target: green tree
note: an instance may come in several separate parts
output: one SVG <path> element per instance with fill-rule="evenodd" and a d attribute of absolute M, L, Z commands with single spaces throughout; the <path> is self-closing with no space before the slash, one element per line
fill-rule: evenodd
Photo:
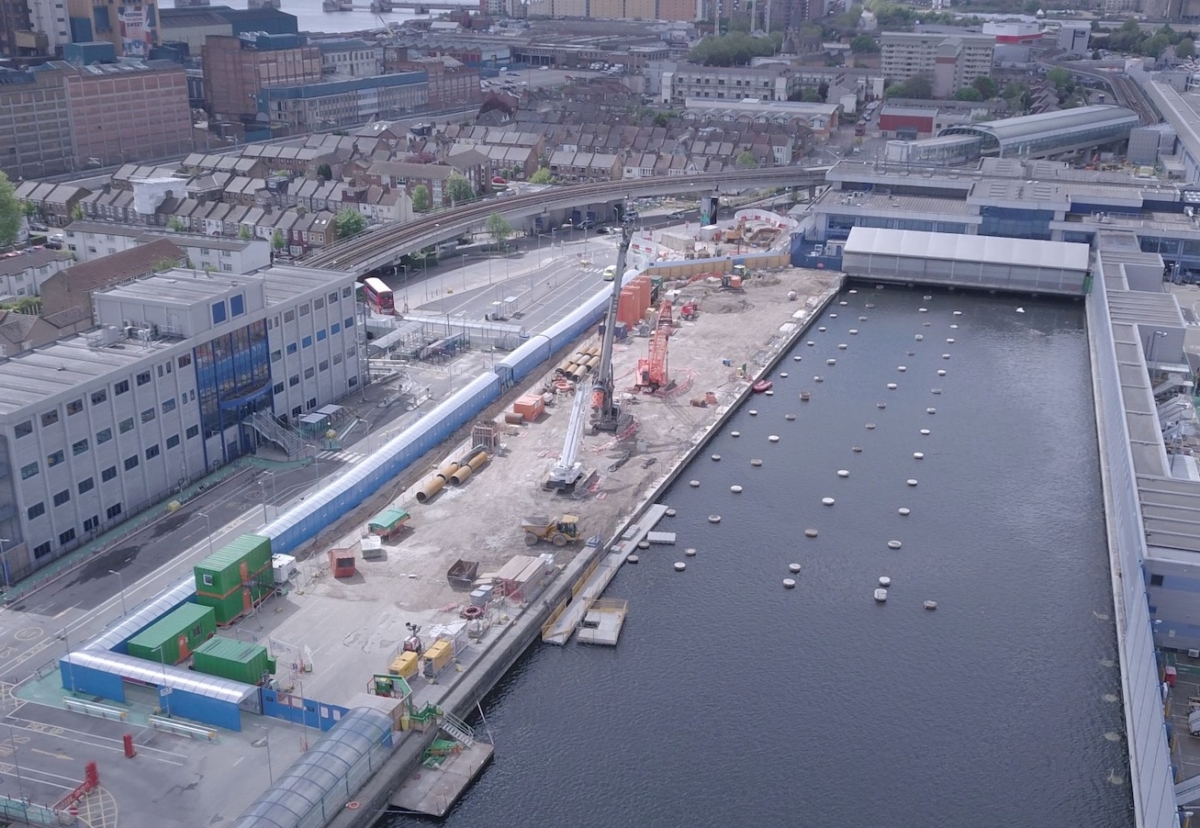
<path fill-rule="evenodd" d="M 747 150 L 739 154 L 736 159 L 737 166 L 747 169 L 757 168 L 759 165 L 753 153 Z"/>
<path fill-rule="evenodd" d="M 38 217 L 40 213 L 40 210 L 34 202 L 26 200 L 21 200 L 21 208 L 25 217 L 31 219 Z"/>
<path fill-rule="evenodd" d="M 413 209 L 418 212 L 424 212 L 429 210 L 431 206 L 431 199 L 429 189 L 424 185 L 418 185 L 411 191 L 411 197 Z"/>
<path fill-rule="evenodd" d="M 979 90 L 973 87 L 966 87 L 959 90 L 954 94 L 953 99 L 959 101 L 982 101 L 983 97 Z"/>
<path fill-rule="evenodd" d="M 452 205 L 456 205 L 471 200 L 475 194 L 470 181 L 460 174 L 456 173 L 451 174 L 446 181 L 446 193 L 450 199 Z"/>
<path fill-rule="evenodd" d="M 1190 58 L 1196 55 L 1194 40 L 1189 37 L 1183 37 L 1175 46 L 1175 52 L 1177 57 L 1182 58 Z"/>
<path fill-rule="evenodd" d="M 853 29 L 857 27 L 861 19 L 863 8 L 861 4 L 853 3 L 846 12 L 838 16 L 836 20 L 838 26 L 847 29 Z"/>
<path fill-rule="evenodd" d="M 20 204 L 15 194 L 15 189 L 7 175 L 0 173 L 0 247 L 9 247 L 14 244 L 21 229 L 23 212 Z"/>
<path fill-rule="evenodd" d="M 186 228 L 183 221 L 179 218 L 175 216 L 169 216 L 167 223 L 167 228 L 174 232 L 183 232 Z"/>
<path fill-rule="evenodd" d="M 332 180 L 333 174 L 331 166 L 327 163 L 320 163 L 317 168 L 317 174 L 322 180 L 327 182 Z"/>
<path fill-rule="evenodd" d="M 347 207 L 339 211 L 336 215 L 334 221 L 336 236 L 340 239 L 345 239 L 358 235 L 366 229 L 367 223 L 366 218 L 357 210 Z"/>
<path fill-rule="evenodd" d="M 1047 79 L 1054 84 L 1060 94 L 1065 91 L 1071 84 L 1071 75 L 1067 70 L 1057 66 L 1050 69 L 1047 73 Z"/>
<path fill-rule="evenodd" d="M 689 59 L 694 62 L 712 66 L 731 66 L 748 64 L 753 57 L 762 57 L 774 55 L 782 45 L 783 35 L 777 31 L 768 36 L 756 37 L 744 32 L 731 32 L 727 35 L 716 37 L 706 37 L 689 52 Z"/>
<path fill-rule="evenodd" d="M 972 82 L 972 87 L 979 91 L 983 100 L 988 100 L 997 96 L 998 92 L 998 87 L 994 80 L 990 77 L 981 75 L 975 78 Z"/>
<path fill-rule="evenodd" d="M 82 205 L 76 204 L 74 208 L 71 211 L 71 218 L 76 221 L 83 220 L 86 214 Z"/>
<path fill-rule="evenodd" d="M 279 229 L 275 229 L 272 234 L 271 241 L 272 248 L 277 252 L 282 251 L 286 245 L 286 240 L 283 232 Z"/>
<path fill-rule="evenodd" d="M 157 260 L 153 265 L 154 272 L 159 273 L 168 271 L 179 266 L 180 264 L 178 260 L 168 257 L 164 257 Z"/>
<path fill-rule="evenodd" d="M 487 233 L 491 236 L 497 245 L 501 245 L 513 234 L 513 230 L 510 224 L 500 212 L 493 212 L 488 218 L 485 225 Z"/>
<path fill-rule="evenodd" d="M 544 167 L 540 167 L 530 177 L 529 182 L 535 184 L 549 184 L 552 180 L 552 176 L 548 168 Z"/>
<path fill-rule="evenodd" d="M 861 34 L 856 36 L 851 40 L 850 45 L 851 51 L 856 54 L 873 53 L 881 51 L 879 45 L 875 38 L 867 34 Z"/>
<path fill-rule="evenodd" d="M 919 76 L 915 76 L 902 83 L 894 84 L 887 89 L 885 93 L 887 98 L 933 99 L 932 83 L 929 79 Z"/>
<path fill-rule="evenodd" d="M 1101 51 L 1097 49 L 1092 52 L 1091 58 L 1093 61 L 1097 61 L 1102 60 L 1102 55 Z"/>
<path fill-rule="evenodd" d="M 251 239 L 252 235 L 250 228 L 248 225 L 243 224 L 239 226 L 238 235 L 239 239 L 243 241 L 248 241 Z"/>

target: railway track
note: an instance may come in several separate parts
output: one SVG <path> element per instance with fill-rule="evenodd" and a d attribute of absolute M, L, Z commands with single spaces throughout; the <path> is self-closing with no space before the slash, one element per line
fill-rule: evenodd
<path fill-rule="evenodd" d="M 496 199 L 469 204 L 451 212 L 440 213 L 341 242 L 300 260 L 299 264 L 308 267 L 355 271 L 360 274 L 397 260 L 401 256 L 462 233 L 472 226 L 482 224 L 493 212 L 520 216 L 566 206 L 618 200 L 625 198 L 690 191 L 718 189 L 723 185 L 732 188 L 763 186 L 809 186 L 823 182 L 827 168 L 774 167 L 754 170 L 737 170 L 713 174 L 610 181 Z"/>

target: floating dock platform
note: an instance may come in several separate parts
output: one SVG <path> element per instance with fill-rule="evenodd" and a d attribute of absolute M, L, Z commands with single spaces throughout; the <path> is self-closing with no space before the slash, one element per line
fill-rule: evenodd
<path fill-rule="evenodd" d="M 483 771 L 492 759 L 494 748 L 491 743 L 476 741 L 468 747 L 449 757 L 439 766 L 421 768 L 403 781 L 390 800 L 391 808 L 443 819 L 465 791 Z"/>
<path fill-rule="evenodd" d="M 595 568 L 565 607 L 544 629 L 542 639 L 546 643 L 565 645 L 582 622 L 593 604 L 606 589 L 629 554 L 633 553 L 665 514 L 668 507 L 659 503 L 649 507 L 639 521 L 628 528 L 607 554 L 602 557 Z"/>
<path fill-rule="evenodd" d="M 577 634 L 578 643 L 616 646 L 627 613 L 628 601 L 621 599 L 599 599 L 594 601 L 584 617 L 583 623 Z"/>

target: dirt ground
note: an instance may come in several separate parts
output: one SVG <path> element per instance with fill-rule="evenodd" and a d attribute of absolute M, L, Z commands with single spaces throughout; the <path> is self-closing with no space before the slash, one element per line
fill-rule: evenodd
<path fill-rule="evenodd" d="M 445 571 L 459 558 L 478 561 L 481 575 L 499 570 L 513 555 L 555 553 L 555 564 L 563 565 L 582 548 L 580 543 L 557 549 L 547 542 L 528 548 L 519 524 L 524 516 L 570 513 L 579 516 L 582 539 L 599 534 L 606 542 L 686 452 L 742 393 L 750 380 L 737 374 L 743 363 L 755 375 L 785 343 L 797 312 L 810 312 L 822 296 L 838 287 L 838 273 L 790 268 L 750 278 L 744 292 L 724 292 L 712 287 L 690 285 L 683 295 L 699 299 L 699 318 L 678 324 L 669 341 L 669 366 L 677 387 L 662 396 L 631 394 L 636 361 L 647 354 L 649 339 L 632 335 L 613 349 L 617 392 L 626 395 L 638 428 L 623 442 L 606 433 L 585 436 L 580 454 L 586 471 L 595 473 L 581 492 L 569 497 L 544 491 L 542 485 L 562 449 L 571 409 L 571 395 L 564 395 L 533 424 L 500 426 L 502 450 L 460 487 L 448 487 L 425 504 L 415 501 L 417 486 L 410 487 L 391 503 L 412 513 L 410 528 L 393 543 L 386 543 L 383 560 L 358 561 L 358 575 L 335 582 L 325 570 L 325 554 L 310 557 L 303 587 L 292 599 L 310 605 L 282 615 L 276 629 L 264 633 L 313 649 L 318 669 L 304 684 L 325 684 L 319 674 L 335 672 L 344 678 L 310 689 L 306 695 L 336 703 L 362 688 L 344 677 L 361 676 L 364 685 L 373 672 L 381 672 L 404 636 L 405 622 L 429 625 L 455 622 L 467 596 L 450 588 Z M 559 359 L 527 387 L 533 392 L 550 388 Z M 459 458 L 470 448 L 464 443 L 445 447 L 444 459 Z M 364 529 L 360 528 L 335 546 L 356 546 Z M 690 402 L 714 393 L 718 404 L 696 407 Z M 578 346 L 599 344 L 595 336 Z"/>

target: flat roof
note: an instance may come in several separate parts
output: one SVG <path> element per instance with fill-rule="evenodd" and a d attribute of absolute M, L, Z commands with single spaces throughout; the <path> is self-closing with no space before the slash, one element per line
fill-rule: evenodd
<path fill-rule="evenodd" d="M 51 397 L 79 388 L 115 372 L 127 372 L 157 350 L 162 350 L 175 343 L 152 341 L 135 345 L 126 343 L 121 346 L 93 347 L 84 336 L 75 336 L 56 341 L 45 346 L 20 353 L 0 363 L 0 415 L 13 413 Z"/>
<path fill-rule="evenodd" d="M 1086 272 L 1089 266 L 1090 248 L 1085 244 L 958 234 L 877 228 L 853 227 L 844 248 L 845 253 L 871 254 L 887 254 L 918 258 L 979 262 L 1041 268 L 1056 268 Z"/>
<path fill-rule="evenodd" d="M 828 213 L 843 210 L 855 212 L 885 213 L 889 212 L 919 213 L 929 215 L 961 217 L 969 223 L 981 223 L 982 219 L 977 214 L 974 206 L 960 199 L 927 196 L 893 195 L 862 191 L 827 190 L 812 205 L 817 212 Z"/>
<path fill-rule="evenodd" d="M 150 301 L 190 307 L 199 300 L 219 297 L 226 294 L 233 288 L 257 280 L 251 276 L 229 276 L 221 273 L 177 268 L 165 272 L 157 273 L 96 292 L 108 298 L 133 301 Z"/>
<path fill-rule="evenodd" d="M 1142 324 L 1170 327 L 1184 328 L 1186 324 L 1177 300 L 1173 294 L 1128 290 L 1114 290 L 1109 292 L 1108 299 L 1110 318 L 1115 323 Z"/>

